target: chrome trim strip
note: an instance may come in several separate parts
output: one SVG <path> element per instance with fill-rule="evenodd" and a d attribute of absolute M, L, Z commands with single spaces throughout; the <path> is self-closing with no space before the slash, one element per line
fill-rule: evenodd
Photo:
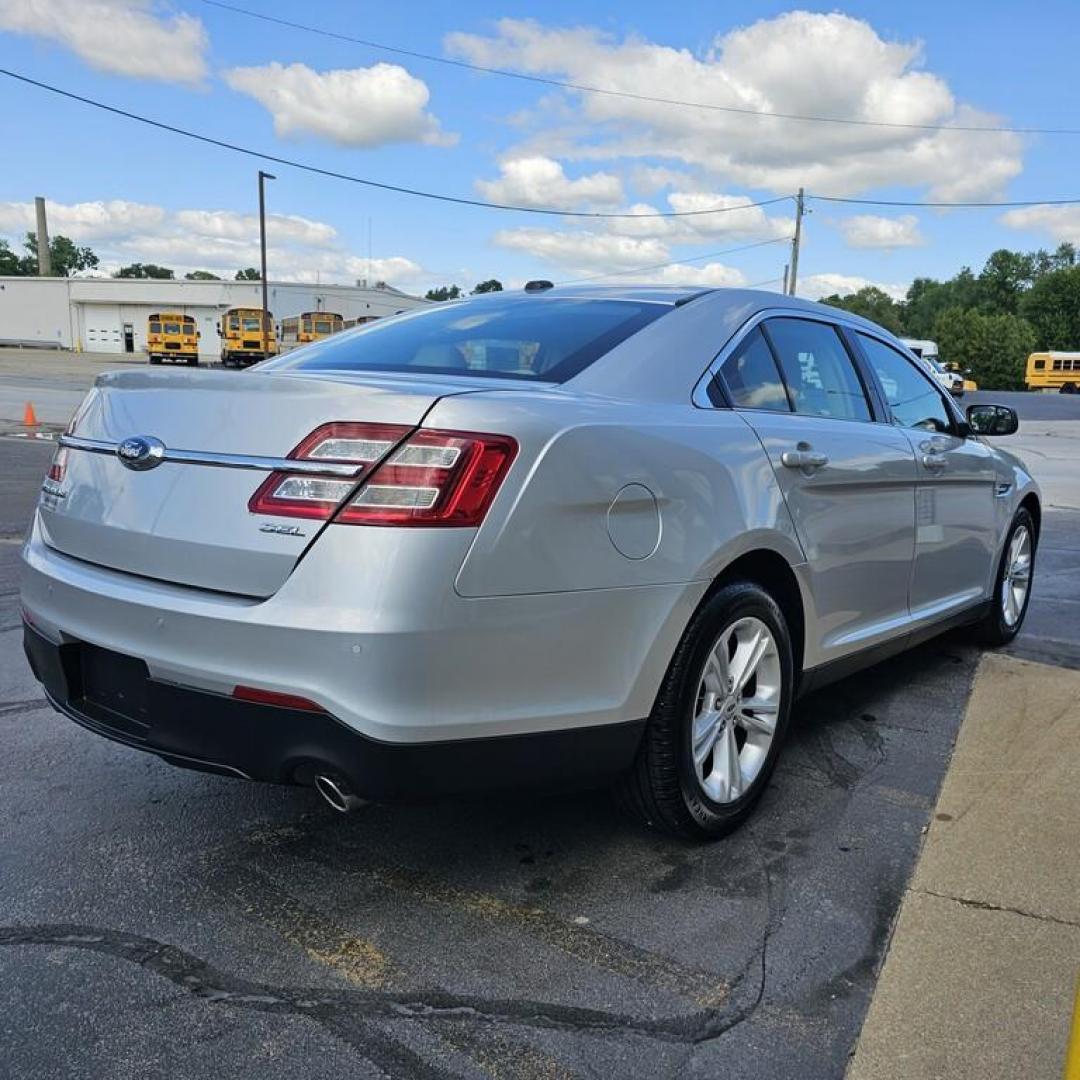
<path fill-rule="evenodd" d="M 166 448 L 162 460 L 166 462 L 269 472 L 287 472 L 306 475 L 338 477 L 352 479 L 360 477 L 368 466 L 364 464 L 349 464 L 249 455 L 220 453 Z M 59 438 L 59 445 L 70 449 L 106 455 L 116 456 L 119 443 L 65 434 Z"/>

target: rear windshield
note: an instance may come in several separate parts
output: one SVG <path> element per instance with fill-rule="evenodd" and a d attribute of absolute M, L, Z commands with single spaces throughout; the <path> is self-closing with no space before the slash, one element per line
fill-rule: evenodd
<path fill-rule="evenodd" d="M 262 365 L 262 369 L 416 372 L 426 374 L 448 374 L 563 383 L 670 308 L 666 305 L 617 300 L 522 297 L 471 304 L 466 302 L 373 322 L 301 348 L 284 358 Z"/>

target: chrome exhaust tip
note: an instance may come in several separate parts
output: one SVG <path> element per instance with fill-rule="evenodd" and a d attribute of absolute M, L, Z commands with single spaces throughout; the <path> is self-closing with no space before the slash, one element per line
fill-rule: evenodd
<path fill-rule="evenodd" d="M 344 782 L 331 776 L 323 774 L 317 774 L 314 779 L 314 788 L 331 807 L 341 813 L 348 813 L 366 805 L 366 801 L 357 796 L 350 791 Z"/>

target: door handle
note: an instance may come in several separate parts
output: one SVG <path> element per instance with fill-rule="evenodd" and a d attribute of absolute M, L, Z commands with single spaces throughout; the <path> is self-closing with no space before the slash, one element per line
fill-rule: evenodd
<path fill-rule="evenodd" d="M 938 472 L 944 470 L 947 466 L 947 461 L 944 455 L 935 453 L 924 453 L 922 457 L 922 463 L 925 468 L 931 471 Z"/>
<path fill-rule="evenodd" d="M 814 451 L 808 447 L 801 447 L 794 451 L 786 451 L 781 454 L 781 464 L 788 468 L 804 470 L 812 470 L 820 468 L 828 464 L 829 459 L 827 455 L 821 452 Z"/>

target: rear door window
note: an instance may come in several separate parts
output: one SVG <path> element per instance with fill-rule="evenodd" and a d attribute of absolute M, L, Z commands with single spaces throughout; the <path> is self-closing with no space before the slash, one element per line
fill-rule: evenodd
<path fill-rule="evenodd" d="M 872 416 L 864 388 L 851 358 L 836 328 L 826 323 L 804 319 L 783 317 L 770 319 L 765 322 L 766 331 L 775 351 L 792 404 L 796 413 L 835 419 L 870 421 Z"/>

